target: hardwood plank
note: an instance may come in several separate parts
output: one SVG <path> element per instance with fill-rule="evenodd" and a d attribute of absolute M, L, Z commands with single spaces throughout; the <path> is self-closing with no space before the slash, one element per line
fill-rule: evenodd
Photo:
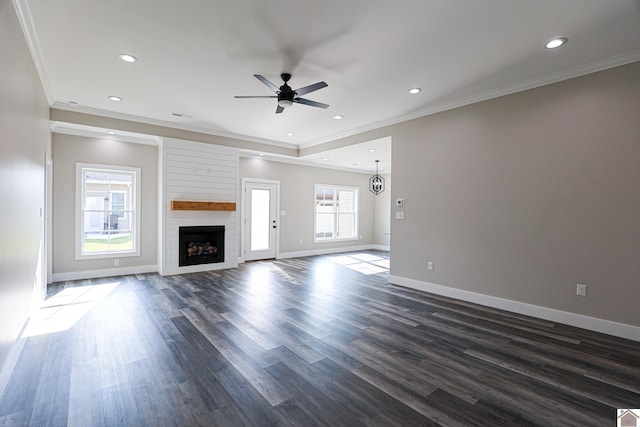
<path fill-rule="evenodd" d="M 234 269 L 162 277 L 154 273 L 57 283 L 50 287 L 51 295 L 61 295 L 56 307 L 61 317 L 84 309 L 64 330 L 28 337 L 0 404 L 0 425 L 66 425 L 75 426 L 148 425 L 294 426 L 305 425 L 429 426 L 572 425 L 614 425 L 617 408 L 640 407 L 640 343 L 387 284 L 387 273 L 365 275 L 348 267 L 347 262 L 374 263 L 389 258 L 385 252 L 367 252 L 245 263 Z"/>

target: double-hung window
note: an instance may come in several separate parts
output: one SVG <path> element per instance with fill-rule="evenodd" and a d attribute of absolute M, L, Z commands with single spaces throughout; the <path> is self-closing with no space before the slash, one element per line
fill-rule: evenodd
<path fill-rule="evenodd" d="M 140 168 L 105 165 L 100 165 L 76 163 L 76 182 L 77 204 L 76 225 L 76 259 L 119 257 L 124 256 L 139 256 L 139 216 L 140 194 L 138 190 L 140 179 Z"/>
<path fill-rule="evenodd" d="M 315 184 L 315 242 L 342 240 L 352 240 L 358 238 L 358 188 L 351 187 L 335 186 Z"/>

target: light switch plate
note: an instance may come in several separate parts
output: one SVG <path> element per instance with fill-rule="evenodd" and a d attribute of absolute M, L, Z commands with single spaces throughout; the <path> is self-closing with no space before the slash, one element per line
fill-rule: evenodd
<path fill-rule="evenodd" d="M 396 220 L 403 220 L 405 219 L 404 212 L 396 212 Z"/>

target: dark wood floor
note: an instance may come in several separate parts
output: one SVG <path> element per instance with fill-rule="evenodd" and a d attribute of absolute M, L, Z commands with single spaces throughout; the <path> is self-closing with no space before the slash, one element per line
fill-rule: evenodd
<path fill-rule="evenodd" d="M 640 343 L 634 342 L 388 285 L 384 252 L 368 252 L 243 264 L 237 269 L 166 277 L 150 274 L 55 284 L 39 321 L 32 323 L 30 334 L 0 406 L 0 425 L 156 426 L 175 425 L 263 426 L 278 425 L 307 426 L 409 425 L 482 426 L 569 425 L 592 426 L 616 425 L 616 408 L 640 408 Z"/>

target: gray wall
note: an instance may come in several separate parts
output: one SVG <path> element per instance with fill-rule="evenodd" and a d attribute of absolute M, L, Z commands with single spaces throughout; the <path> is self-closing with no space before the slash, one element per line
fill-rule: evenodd
<path fill-rule="evenodd" d="M 45 179 L 45 160 L 50 142 L 48 119 L 49 115 L 48 104 L 20 27 L 11 1 L 0 0 L 0 55 L 2 59 L 0 85 L 0 196 L 3 206 L 0 210 L 0 368 L 4 365 L 10 350 L 29 316 L 34 289 L 41 286 L 44 245 L 44 220 L 40 213 L 45 207 L 44 195 Z"/>
<path fill-rule="evenodd" d="M 157 265 L 158 171 L 158 147 L 134 143 L 61 134 L 53 134 L 53 141 L 53 240 L 53 275 L 60 274 L 98 270 L 113 269 L 113 275 L 118 274 L 118 269 L 113 267 L 113 259 L 83 260 L 75 261 L 75 252 L 76 185 L 75 184 L 76 162 L 137 167 L 141 168 L 141 222 L 140 227 L 141 249 L 139 257 L 119 257 L 120 268 Z"/>
<path fill-rule="evenodd" d="M 389 247 L 390 243 L 390 233 L 391 219 L 390 217 L 392 205 L 391 194 L 391 174 L 384 174 L 382 175 L 385 180 L 385 191 L 374 197 L 374 211 L 375 215 L 374 230 L 374 245 Z"/>
<path fill-rule="evenodd" d="M 640 62 L 422 118 L 388 128 L 383 131 L 392 135 L 393 198 L 405 197 L 406 221 L 392 221 L 391 274 L 407 278 L 631 325 L 640 326 L 640 73 Z M 586 299 L 575 295 L 577 282 L 590 287 Z M 435 262 L 435 271 L 425 269 L 427 259 Z"/>
<path fill-rule="evenodd" d="M 356 173 L 270 161 L 258 158 L 240 158 L 240 177 L 266 179 L 280 181 L 280 190 L 281 210 L 286 211 L 286 216 L 280 218 L 280 253 L 323 250 L 364 245 L 371 245 L 376 243 L 374 227 L 375 217 L 375 202 L 373 193 L 368 191 L 368 175 Z M 314 186 L 316 184 L 332 184 L 359 187 L 360 208 L 359 217 L 359 234 L 363 236 L 361 240 L 336 243 L 313 243 L 314 223 Z M 299 243 L 299 238 L 303 238 L 303 244 Z M 237 208 L 242 209 L 241 203 Z"/>

